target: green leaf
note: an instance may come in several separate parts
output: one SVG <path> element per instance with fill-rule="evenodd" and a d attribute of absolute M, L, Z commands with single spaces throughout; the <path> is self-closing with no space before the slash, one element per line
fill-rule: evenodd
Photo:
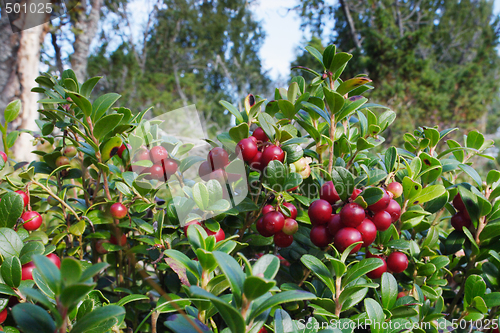
<path fill-rule="evenodd" d="M 325 65 L 323 63 L 323 55 L 317 49 L 312 46 L 306 46 L 305 49 L 321 64 L 324 69 L 325 67 Z"/>
<path fill-rule="evenodd" d="M 347 53 L 343 52 L 338 52 L 335 56 L 328 69 L 330 72 L 335 73 L 344 66 L 345 66 L 348 61 L 352 58 L 352 54 Z"/>
<path fill-rule="evenodd" d="M 293 322 L 291 317 L 290 316 L 286 311 L 279 309 L 277 309 L 274 314 L 274 333 L 297 333 L 297 330 L 296 330 Z"/>
<path fill-rule="evenodd" d="M 191 286 L 189 290 L 193 296 L 203 298 L 210 300 L 217 309 L 225 322 L 232 332 L 245 332 L 246 328 L 245 321 L 240 312 L 236 308 L 210 293 L 196 286 Z M 233 289 L 233 293 L 235 292 Z"/>
<path fill-rule="evenodd" d="M 97 98 L 92 105 L 92 120 L 95 124 L 111 107 L 121 96 L 121 95 L 114 93 L 108 93 Z"/>
<path fill-rule="evenodd" d="M 250 276 L 245 279 L 243 288 L 245 297 L 249 300 L 253 300 L 263 295 L 272 289 L 276 284 L 276 282 L 271 280 L 267 280 L 263 278 L 255 276 Z"/>
<path fill-rule="evenodd" d="M 81 278 L 82 272 L 82 268 L 80 263 L 78 260 L 71 258 L 64 258 L 61 263 L 61 267 L 60 269 L 62 280 L 66 286 L 79 282 Z"/>
<path fill-rule="evenodd" d="M 213 254 L 218 263 L 221 270 L 223 272 L 231 287 L 232 293 L 235 300 L 236 306 L 241 307 L 241 296 L 243 292 L 243 288 L 245 277 L 245 275 L 237 261 L 232 257 L 224 252 L 214 251 Z"/>
<path fill-rule="evenodd" d="M 297 301 L 304 300 L 316 299 L 317 298 L 314 294 L 301 290 L 293 290 L 289 291 L 285 291 L 272 296 L 264 301 L 255 308 L 253 308 L 249 316 L 248 320 L 252 320 L 257 316 L 268 309 L 280 304 Z"/>
<path fill-rule="evenodd" d="M 342 285 L 345 286 L 351 282 L 364 275 L 382 266 L 383 264 L 382 260 L 378 258 L 367 258 L 369 259 L 364 259 L 349 268 L 348 269 L 346 274 L 342 280 Z"/>
<path fill-rule="evenodd" d="M 384 195 L 384 191 L 380 188 L 376 187 L 369 187 L 364 190 L 360 195 L 364 200 L 368 206 L 372 205 L 379 201 L 383 196 Z"/>
<path fill-rule="evenodd" d="M 201 273 L 198 269 L 198 266 L 191 259 L 181 252 L 176 250 L 174 250 L 168 249 L 170 250 L 165 250 L 164 253 L 167 257 L 171 258 L 188 270 L 198 279 L 202 278 L 201 277 Z"/>
<path fill-rule="evenodd" d="M 500 292 L 492 292 L 488 294 L 484 294 L 482 297 L 485 302 L 487 307 L 491 309 L 492 308 L 496 306 L 500 306 Z"/>
<path fill-rule="evenodd" d="M 21 239 L 17 233 L 13 230 L 8 228 L 0 228 L 0 253 L 4 259 L 14 256 L 19 257 L 23 247 L 23 243 Z"/>
<path fill-rule="evenodd" d="M 345 202 L 350 195 L 352 194 L 355 184 L 354 180 L 354 176 L 346 169 L 342 167 L 334 167 L 331 174 L 332 180 L 334 184 L 335 188 L 339 195 L 341 199 Z"/>
<path fill-rule="evenodd" d="M 193 195 L 193 199 L 198 207 L 202 210 L 204 210 L 208 207 L 209 201 L 209 193 L 207 187 L 202 183 L 196 183 L 193 187 L 192 191 Z"/>
<path fill-rule="evenodd" d="M 143 300 L 149 300 L 149 297 L 144 295 L 138 294 L 130 294 L 132 295 L 128 295 L 118 300 L 118 301 L 116 304 L 116 305 L 123 306 L 128 303 Z"/>
<path fill-rule="evenodd" d="M 340 122 L 347 118 L 359 109 L 362 105 L 366 103 L 368 99 L 364 97 L 360 96 L 353 96 L 348 99 L 345 103 L 342 109 L 337 113 L 335 117 L 335 121 Z"/>
<path fill-rule="evenodd" d="M 234 141 L 237 142 L 241 141 L 242 139 L 250 137 L 249 136 L 249 128 L 248 124 L 245 122 L 233 127 L 229 130 L 229 134 Z"/>
<path fill-rule="evenodd" d="M 275 128 L 276 124 L 274 120 L 269 114 L 265 113 L 260 113 L 257 118 L 259 122 L 260 125 L 270 140 L 272 142 L 275 138 L 276 132 Z"/>
<path fill-rule="evenodd" d="M 385 318 L 383 310 L 381 306 L 374 300 L 370 298 L 364 300 L 365 309 L 371 322 L 370 325 L 371 327 L 371 331 L 374 333 L 383 332 L 384 330 L 381 325 Z"/>
<path fill-rule="evenodd" d="M 269 279 L 274 279 L 274 278 L 278 272 L 280 267 L 280 263 L 279 258 L 275 256 L 270 254 L 266 254 L 257 260 L 257 261 L 252 267 L 252 271 L 253 275 L 263 274 L 264 278 Z"/>
<path fill-rule="evenodd" d="M 8 192 L 2 196 L 0 203 L 0 227 L 4 227 L 11 228 L 17 223 L 17 219 L 21 217 L 24 206 L 23 198 L 18 194 L 14 192 Z"/>
<path fill-rule="evenodd" d="M 37 270 L 43 279 L 47 284 L 52 291 L 57 295 L 58 295 L 60 291 L 61 277 L 60 272 L 54 263 L 48 258 L 42 255 L 34 255 L 32 258 Z"/>
<path fill-rule="evenodd" d="M 336 92 L 341 95 L 344 95 L 355 89 L 368 83 L 372 82 L 372 80 L 366 77 L 357 77 L 350 79 L 343 82 L 337 87 Z"/>
<path fill-rule="evenodd" d="M 391 309 L 396 302 L 398 293 L 398 285 L 396 280 L 391 273 L 386 272 L 382 274 L 381 283 L 381 290 L 382 304 L 385 309 Z"/>
<path fill-rule="evenodd" d="M 446 191 L 445 187 L 443 185 L 439 184 L 440 185 L 434 185 L 428 186 L 422 189 L 416 196 L 412 197 L 409 198 L 410 201 L 412 205 L 416 205 L 424 203 L 432 200 L 443 195 Z"/>
<path fill-rule="evenodd" d="M 106 305 L 108 306 L 99 307 L 95 309 L 91 312 L 87 314 L 80 320 L 75 324 L 71 330 L 72 333 L 85 333 L 89 332 L 96 333 L 104 333 L 109 331 L 113 326 L 117 325 L 123 321 L 125 314 L 125 310 L 123 307 L 115 305 Z"/>
<path fill-rule="evenodd" d="M 60 298 L 61 303 L 66 307 L 70 307 L 75 305 L 87 296 L 88 293 L 93 290 L 94 286 L 93 284 L 89 285 L 90 284 L 74 284 L 64 288 L 61 293 Z"/>
<path fill-rule="evenodd" d="M 285 117 L 289 119 L 293 120 L 296 113 L 297 112 L 294 106 L 291 101 L 285 100 L 279 100 L 278 103 L 280 109 Z"/>
<path fill-rule="evenodd" d="M 476 183 L 478 185 L 478 189 L 482 187 L 482 181 L 480 176 L 476 170 L 470 166 L 465 164 L 459 164 L 458 167 L 468 174 Z"/>
<path fill-rule="evenodd" d="M 21 264 L 20 260 L 16 257 L 12 256 L 4 260 L 1 266 L 1 274 L 4 281 L 7 285 L 13 288 L 18 288 L 21 282 Z"/>
<path fill-rule="evenodd" d="M 101 139 L 102 138 L 107 134 L 109 133 L 119 124 L 123 117 L 123 114 L 114 113 L 103 117 L 98 120 L 95 125 L 94 130 L 94 135 L 97 139 Z"/>
<path fill-rule="evenodd" d="M 331 113 L 334 114 L 341 110 L 345 102 L 343 96 L 325 86 L 323 88 L 325 99 Z"/>
<path fill-rule="evenodd" d="M 4 111 L 4 119 L 6 124 L 11 122 L 17 118 L 21 110 L 21 101 L 19 100 L 14 100 L 8 104 Z"/>
<path fill-rule="evenodd" d="M 89 98 L 93 89 L 98 82 L 102 77 L 93 77 L 84 82 L 81 87 L 80 92 L 82 95 L 88 98 Z"/>
<path fill-rule="evenodd" d="M 326 120 L 329 125 L 331 125 L 331 121 L 330 117 L 325 111 L 321 109 L 317 106 L 311 103 L 305 101 L 300 104 L 302 104 L 302 108 L 307 111 L 311 111 L 316 113 Z"/>
<path fill-rule="evenodd" d="M 487 178 L 486 180 L 488 185 L 491 185 L 496 182 L 500 180 L 500 171 L 496 170 L 493 169 L 488 172 Z"/>
<path fill-rule="evenodd" d="M 241 114 L 235 106 L 228 102 L 223 100 L 221 100 L 218 102 L 232 114 L 234 115 L 237 121 L 241 123 L 244 122 L 243 116 Z"/>
<path fill-rule="evenodd" d="M 422 170 L 420 174 L 421 179 L 424 184 L 433 182 L 441 175 L 442 171 L 442 166 L 440 161 L 426 153 L 422 152 L 419 156 L 422 162 Z"/>
<path fill-rule="evenodd" d="M 467 134 L 466 145 L 468 148 L 472 148 L 478 150 L 481 148 L 484 142 L 484 135 L 477 131 L 472 131 Z"/>
<path fill-rule="evenodd" d="M 6 141 L 6 145 L 8 148 L 12 148 L 14 145 L 20 134 L 20 132 L 18 131 L 11 131 L 7 136 Z"/>
<path fill-rule="evenodd" d="M 485 293 L 486 289 L 486 285 L 484 281 L 480 276 L 473 274 L 467 278 L 465 285 L 465 295 L 464 293 L 465 306 L 463 307 L 470 305 L 475 297 L 477 296 L 482 297 Z"/>
<path fill-rule="evenodd" d="M 391 147 L 387 149 L 385 155 L 385 165 L 387 173 L 389 173 L 393 172 L 395 167 L 396 167 L 397 157 L 398 159 L 397 150 L 395 147 Z"/>
<path fill-rule="evenodd" d="M 301 262 L 319 279 L 330 289 L 333 294 L 335 294 L 335 283 L 331 275 L 331 273 L 324 263 L 323 263 L 317 258 L 311 255 L 307 254 L 301 257 Z"/>
<path fill-rule="evenodd" d="M 109 265 L 110 264 L 101 262 L 102 263 L 97 263 L 92 265 L 92 266 L 86 268 L 81 275 L 80 280 L 80 282 L 84 282 L 89 279 L 96 275 L 100 272 L 105 269 L 109 266 Z"/>
<path fill-rule="evenodd" d="M 56 326 L 53 319 L 45 310 L 40 307 L 30 303 L 22 303 L 13 307 L 12 314 L 18 326 L 23 332 L 28 333 L 54 333 L 56 330 Z"/>
<path fill-rule="evenodd" d="M 66 91 L 66 93 L 77 106 L 81 109 L 85 116 L 85 117 L 89 117 L 92 113 L 92 105 L 89 100 L 80 94 L 72 92 Z"/>
<path fill-rule="evenodd" d="M 323 60 L 325 68 L 329 68 L 335 56 L 336 52 L 336 46 L 332 44 L 330 45 L 328 45 L 323 52 Z"/>
<path fill-rule="evenodd" d="M 280 191 L 282 190 L 281 184 L 283 186 L 286 175 L 286 171 L 284 165 L 280 161 L 274 160 L 268 163 L 268 165 L 264 174 L 265 178 L 265 183 L 272 188 L 276 185 L 281 185 L 275 190 Z"/>

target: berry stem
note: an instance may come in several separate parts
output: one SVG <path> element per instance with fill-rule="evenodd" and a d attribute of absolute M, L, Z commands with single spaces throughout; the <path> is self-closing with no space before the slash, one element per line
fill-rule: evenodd
<path fill-rule="evenodd" d="M 36 180 L 32 180 L 32 183 L 40 187 L 55 199 L 61 203 L 64 207 L 70 211 L 72 215 L 74 215 L 77 220 L 80 221 L 81 219 L 75 211 L 66 203 L 50 190 L 51 189 L 43 185 L 37 181 Z"/>

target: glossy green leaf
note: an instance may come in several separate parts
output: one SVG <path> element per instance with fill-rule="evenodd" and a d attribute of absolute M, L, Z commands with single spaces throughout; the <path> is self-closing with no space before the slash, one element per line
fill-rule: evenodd
<path fill-rule="evenodd" d="M 384 322 L 384 318 L 385 318 L 383 310 L 381 306 L 374 300 L 370 298 L 364 300 L 365 309 L 369 318 L 371 322 L 370 324 L 372 333 L 376 333 L 383 332 L 382 322 Z"/>
<path fill-rule="evenodd" d="M 106 134 L 110 133 L 121 121 L 123 117 L 123 115 L 121 114 L 116 113 L 108 115 L 107 115 L 101 118 L 96 122 L 93 133 L 96 138 L 99 139 L 103 138 Z"/>
<path fill-rule="evenodd" d="M 243 288 L 245 297 L 249 300 L 253 300 L 263 295 L 272 289 L 276 285 L 276 281 L 269 280 L 256 276 L 251 276 L 246 278 L 244 284 Z"/>
<path fill-rule="evenodd" d="M 92 121 L 95 123 L 99 122 L 98 121 L 111 107 L 121 96 L 121 95 L 114 93 L 107 93 L 109 94 L 102 95 L 97 98 L 93 103 L 92 106 Z"/>
<path fill-rule="evenodd" d="M 56 295 L 60 292 L 60 288 L 61 278 L 60 272 L 54 263 L 48 258 L 42 255 L 34 255 L 32 258 L 35 265 L 40 275 L 50 288 Z"/>
<path fill-rule="evenodd" d="M 245 279 L 245 275 L 237 261 L 232 257 L 224 252 L 214 251 L 213 255 L 217 261 L 221 270 L 224 274 L 229 282 L 233 295 L 237 306 L 241 306 L 241 296 L 243 292 L 243 287 Z"/>
<path fill-rule="evenodd" d="M 123 307 L 115 305 L 109 305 L 105 306 L 96 308 L 91 312 L 87 314 L 80 320 L 74 325 L 71 331 L 73 333 L 85 333 L 89 332 L 98 333 L 104 333 L 109 331 L 113 326 L 117 325 L 122 322 L 125 316 L 125 310 Z"/>
<path fill-rule="evenodd" d="M 396 280 L 391 273 L 385 272 L 381 278 L 381 290 L 382 304 L 385 309 L 391 309 L 396 302 L 398 293 L 398 285 Z"/>
<path fill-rule="evenodd" d="M 4 227 L 11 228 L 17 223 L 17 219 L 21 217 L 23 211 L 24 205 L 22 197 L 18 194 L 14 192 L 8 192 L 2 196 L 0 203 L 0 227 Z"/>
<path fill-rule="evenodd" d="M 264 301 L 255 308 L 253 308 L 249 316 L 250 321 L 251 320 L 263 312 L 272 307 L 281 304 L 302 300 L 308 300 L 317 298 L 314 294 L 304 291 L 300 290 L 294 290 L 292 291 L 285 291 L 272 296 Z"/>
<path fill-rule="evenodd" d="M 12 310 L 12 314 L 18 326 L 23 332 L 28 333 L 54 333 L 56 330 L 56 326 L 53 319 L 45 310 L 40 307 L 30 303 L 22 303 L 14 306 Z"/>
<path fill-rule="evenodd" d="M 17 233 L 13 230 L 9 228 L 0 228 L 0 253 L 4 259 L 13 256 L 19 257 L 23 247 L 23 243 L 21 239 Z"/>
<path fill-rule="evenodd" d="M 18 288 L 20 284 L 21 280 L 21 261 L 16 257 L 12 256 L 5 259 L 2 264 L 0 268 L 2 278 L 7 285 L 13 288 Z"/>
<path fill-rule="evenodd" d="M 333 294 L 335 294 L 335 283 L 333 279 L 329 270 L 324 263 L 323 263 L 317 258 L 311 255 L 307 254 L 301 257 L 301 262 L 319 279 L 330 289 Z"/>

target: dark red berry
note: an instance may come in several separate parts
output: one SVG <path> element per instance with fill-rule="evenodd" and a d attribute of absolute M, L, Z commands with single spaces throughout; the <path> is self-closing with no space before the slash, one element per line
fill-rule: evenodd
<path fill-rule="evenodd" d="M 400 273 L 404 271 L 408 266 L 408 259 L 406 255 L 404 253 L 395 251 L 397 252 L 392 252 L 387 258 L 387 265 L 388 269 L 394 273 Z"/>
<path fill-rule="evenodd" d="M 375 225 L 372 221 L 368 219 L 364 219 L 362 222 L 356 229 L 361 233 L 363 242 L 363 246 L 366 247 L 373 243 L 375 241 L 377 233 L 377 229 Z"/>
<path fill-rule="evenodd" d="M 310 239 L 313 244 L 319 247 L 324 247 L 331 243 L 333 239 L 333 236 L 331 236 L 327 229 L 326 225 L 317 225 L 312 227 L 310 234 Z"/>
<path fill-rule="evenodd" d="M 214 235 L 215 237 L 216 242 L 217 242 L 221 241 L 225 239 L 225 233 L 222 228 L 218 228 L 220 229 L 216 232 L 214 232 L 206 228 L 205 229 L 206 231 L 208 236 L 210 236 Z"/>
<path fill-rule="evenodd" d="M 383 258 L 379 257 L 377 258 L 383 262 L 383 265 L 379 267 L 368 273 L 367 274 L 368 277 L 372 279 L 378 279 L 382 277 L 383 273 L 387 272 L 387 264 L 385 260 Z"/>
<path fill-rule="evenodd" d="M 332 181 L 327 181 L 329 182 L 325 182 L 321 188 L 320 193 L 320 199 L 322 199 L 327 201 L 332 205 L 336 203 L 340 198 L 338 194 Z"/>
<path fill-rule="evenodd" d="M 29 197 L 26 192 L 25 192 L 21 190 L 18 190 L 14 192 L 18 194 L 22 197 L 24 206 L 25 208 L 28 205 L 29 201 Z"/>
<path fill-rule="evenodd" d="M 26 230 L 30 231 L 38 229 L 41 225 L 43 221 L 43 220 L 41 216 L 38 212 L 32 211 L 27 211 L 22 214 L 21 218 L 24 222 L 23 226 Z"/>
<path fill-rule="evenodd" d="M 266 229 L 266 227 L 263 216 L 257 222 L 256 224 L 256 228 L 259 233 L 260 234 L 265 237 L 270 237 L 274 235 Z"/>
<path fill-rule="evenodd" d="M 361 189 L 356 189 L 356 187 L 353 191 L 353 192 L 350 198 L 351 200 L 355 200 L 359 195 L 362 191 Z"/>
<path fill-rule="evenodd" d="M 471 224 L 471 220 L 462 212 L 458 212 L 452 216 L 451 220 L 451 224 L 454 229 L 459 231 L 461 232 L 463 231 L 463 227 L 469 228 Z"/>
<path fill-rule="evenodd" d="M 161 181 L 165 181 L 164 172 L 163 168 L 161 164 L 155 164 L 149 168 L 150 178 L 155 179 Z"/>
<path fill-rule="evenodd" d="M 131 146 L 127 144 L 126 146 L 126 144 L 122 144 L 118 150 L 117 153 L 117 154 L 121 159 L 123 156 L 123 152 L 128 149 L 129 151 L 131 148 Z"/>
<path fill-rule="evenodd" d="M 22 275 L 21 279 L 24 280 L 33 280 L 33 275 L 32 271 L 36 268 L 33 262 L 30 262 L 22 266 Z"/>
<path fill-rule="evenodd" d="M 177 162 L 175 160 L 168 158 L 163 161 L 163 166 L 164 170 L 168 177 L 176 173 L 178 168 Z"/>
<path fill-rule="evenodd" d="M 138 149 L 135 155 L 134 161 L 135 160 L 136 161 L 146 160 L 150 160 L 151 157 L 149 151 L 145 148 L 141 148 L 139 149 Z"/>
<path fill-rule="evenodd" d="M 329 220 L 331 216 L 332 212 L 332 206 L 327 201 L 320 199 L 311 203 L 311 204 L 308 210 L 308 215 L 310 219 L 312 225 L 321 225 L 326 224 Z"/>
<path fill-rule="evenodd" d="M 296 233 L 298 230 L 298 224 L 296 220 L 291 218 L 286 218 L 284 224 L 282 231 L 284 233 L 288 235 L 292 235 Z"/>
<path fill-rule="evenodd" d="M 269 141 L 269 139 L 264 131 L 261 127 L 257 127 L 254 131 L 252 135 L 254 137 L 259 141 L 263 141 L 264 142 Z"/>
<path fill-rule="evenodd" d="M 61 267 L 61 260 L 55 253 L 51 253 L 46 256 L 49 259 L 59 268 Z"/>
<path fill-rule="evenodd" d="M 161 161 L 167 158 L 168 158 L 168 153 L 166 149 L 162 146 L 156 146 L 151 149 L 150 153 L 153 163 L 157 164 L 161 164 Z"/>
<path fill-rule="evenodd" d="M 262 153 L 258 151 L 255 155 L 253 159 L 249 162 L 250 167 L 253 169 L 261 171 L 263 170 L 265 166 L 262 162 Z"/>
<path fill-rule="evenodd" d="M 397 221 L 400 218 L 401 214 L 401 208 L 398 202 L 392 199 L 391 199 L 389 203 L 389 204 L 385 210 L 387 212 L 391 215 L 391 218 L 393 223 Z"/>
<path fill-rule="evenodd" d="M 265 215 L 270 212 L 275 211 L 275 207 L 271 205 L 266 205 L 262 210 L 262 215 Z"/>
<path fill-rule="evenodd" d="M 283 205 L 284 206 L 290 211 L 290 216 L 288 216 L 292 219 L 294 219 L 297 217 L 298 211 L 297 213 L 297 209 L 293 204 L 286 202 L 284 202 Z M 279 209 L 282 214 L 286 216 L 286 214 L 284 214 L 284 208 L 283 210 L 280 206 L 280 209 Z"/>
<path fill-rule="evenodd" d="M 384 210 L 379 212 L 378 212 L 373 216 L 372 220 L 376 227 L 378 231 L 383 231 L 387 230 L 390 226 L 392 222 L 392 218 L 391 214 Z"/>
<path fill-rule="evenodd" d="M 245 162 L 249 162 L 254 158 L 258 151 L 257 146 L 255 141 L 249 138 L 246 138 L 241 140 L 238 144 L 236 148 L 236 152 L 237 154 L 241 153 L 242 157 Z"/>
<path fill-rule="evenodd" d="M 219 147 L 216 147 L 209 151 L 207 158 L 207 162 L 208 160 L 213 170 L 221 169 L 225 167 L 229 164 L 229 158 L 228 154 L 223 148 Z"/>
<path fill-rule="evenodd" d="M 281 247 L 286 247 L 290 246 L 293 242 L 293 236 L 280 231 L 281 232 L 277 232 L 274 236 L 274 242 L 276 246 Z"/>
<path fill-rule="evenodd" d="M 328 222 L 327 221 L 327 226 L 329 233 L 333 236 L 341 229 L 345 227 L 342 223 L 341 221 L 340 214 L 332 214 Z"/>
<path fill-rule="evenodd" d="M 342 253 L 351 245 L 357 242 L 361 242 L 363 241 L 361 233 L 357 229 L 349 227 L 347 227 L 339 230 L 336 234 L 334 238 L 334 244 L 338 251 Z M 358 244 L 350 253 L 352 254 L 356 252 L 361 248 L 362 244 Z"/>
<path fill-rule="evenodd" d="M 386 209 L 391 199 L 389 195 L 386 190 L 382 189 L 383 193 L 383 195 L 381 199 L 380 199 L 375 203 L 367 207 L 373 212 L 378 212 Z"/>
<path fill-rule="evenodd" d="M 461 211 L 466 211 L 466 208 L 464 203 L 461 197 L 460 193 L 459 193 L 454 197 L 453 202 L 453 206 L 454 206 L 456 210 Z"/>
<path fill-rule="evenodd" d="M 110 211 L 113 218 L 117 219 L 121 219 L 127 216 L 128 210 L 126 206 L 125 207 L 122 203 L 116 202 L 118 203 L 115 203 L 111 206 Z"/>
<path fill-rule="evenodd" d="M 342 224 L 348 227 L 356 228 L 365 218 L 365 212 L 363 208 L 359 205 L 355 203 L 349 203 L 343 207 L 340 212 L 340 216 Z"/>
<path fill-rule="evenodd" d="M 262 154 L 261 161 L 265 168 L 271 161 L 276 160 L 283 162 L 284 160 L 285 154 L 283 150 L 279 147 L 275 145 L 269 145 L 269 146 L 265 148 Z"/>
<path fill-rule="evenodd" d="M 185 235 L 187 236 L 187 232 L 190 225 L 197 225 L 201 226 L 201 223 L 197 220 L 193 220 L 188 222 L 184 225 L 183 230 Z"/>
<path fill-rule="evenodd" d="M 207 161 L 205 161 L 200 164 L 198 172 L 201 179 L 205 181 L 211 180 L 210 179 L 210 175 L 213 171 L 213 170 L 210 165 Z"/>
<path fill-rule="evenodd" d="M 265 229 L 271 234 L 273 235 L 282 230 L 284 225 L 284 217 L 281 213 L 277 212 L 270 212 L 263 216 L 263 221 Z"/>
<path fill-rule="evenodd" d="M 120 238 L 120 243 L 118 240 L 116 236 L 115 235 L 111 235 L 110 239 L 110 243 L 115 245 L 124 246 L 126 245 L 127 238 L 126 234 L 122 233 L 121 237 Z"/>

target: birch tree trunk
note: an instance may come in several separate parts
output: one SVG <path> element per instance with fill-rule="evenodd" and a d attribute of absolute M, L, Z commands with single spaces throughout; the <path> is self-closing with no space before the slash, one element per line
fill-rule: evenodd
<path fill-rule="evenodd" d="M 46 18 L 42 16 L 28 13 L 17 22 L 17 26 L 22 29 L 24 22 L 30 22 L 31 26 L 38 19 L 40 24 L 32 28 L 24 30 L 18 33 L 13 33 L 6 14 L 3 11 L 0 21 L 0 106 L 1 116 L 3 119 L 3 111 L 8 103 L 16 99 L 20 99 L 22 104 L 20 113 L 18 118 L 10 124 L 9 130 L 19 129 L 23 129 L 35 131 L 38 129 L 35 122 L 38 117 L 38 106 L 36 102 L 38 98 L 37 94 L 31 92 L 31 88 L 36 85 L 35 79 L 39 74 L 40 52 L 43 40 L 48 30 L 48 23 L 41 24 Z M 33 149 L 31 141 L 31 134 L 23 133 L 18 139 L 12 150 L 16 161 L 34 160 L 34 155 L 30 153 Z"/>

